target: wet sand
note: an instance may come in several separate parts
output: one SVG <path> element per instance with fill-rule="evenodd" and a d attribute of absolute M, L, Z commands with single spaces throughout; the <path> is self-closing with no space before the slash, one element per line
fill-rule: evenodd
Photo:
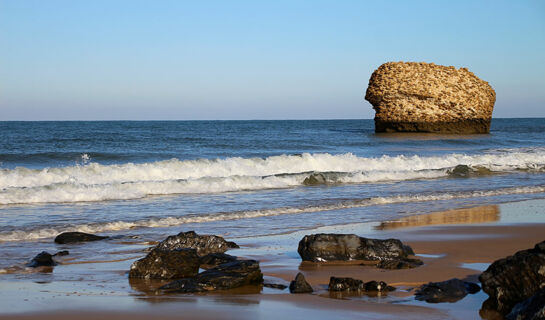
<path fill-rule="evenodd" d="M 423 215 L 410 216 L 399 221 L 331 226 L 281 235 L 234 239 L 242 248 L 228 252 L 233 255 L 260 260 L 266 282 L 287 284 L 301 271 L 315 290 L 314 294 L 290 295 L 288 290 L 278 290 L 268 288 L 215 293 L 204 295 L 180 295 L 156 296 L 147 284 L 129 283 L 126 273 L 135 256 L 142 256 L 139 250 L 123 252 L 134 257 L 127 259 L 112 259 L 108 262 L 78 261 L 55 267 L 53 274 L 27 275 L 0 282 L 1 302 L 0 319 L 137 319 L 256 319 L 300 318 L 307 317 L 349 319 L 359 318 L 368 319 L 479 319 L 479 308 L 487 296 L 482 291 L 454 303 L 430 304 L 413 300 L 414 289 L 423 283 L 447 280 L 454 277 L 477 282 L 478 276 L 492 261 L 534 246 L 538 242 L 545 240 L 545 200 L 532 200 L 522 202 L 453 210 Z M 296 251 L 298 242 L 305 234 L 321 232 L 351 233 L 374 238 L 397 238 L 412 246 L 416 254 L 426 264 L 415 269 L 383 270 L 356 263 L 332 263 L 324 264 L 302 263 Z M 326 289 L 330 276 L 351 277 L 366 281 L 379 280 L 398 287 L 398 291 L 380 297 L 330 295 Z"/>

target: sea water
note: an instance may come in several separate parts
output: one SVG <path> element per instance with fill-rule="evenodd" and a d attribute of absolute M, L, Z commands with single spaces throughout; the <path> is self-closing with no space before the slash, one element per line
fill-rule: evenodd
<path fill-rule="evenodd" d="M 22 260 L 20 247 L 34 248 L 37 243 L 50 243 L 59 232 L 78 231 L 114 236 L 124 235 L 162 239 L 168 235 L 190 230 L 232 238 L 284 233 L 321 226 L 396 219 L 408 215 L 462 207 L 539 198 L 545 198 L 545 118 L 532 119 L 493 119 L 491 134 L 469 135 L 408 134 L 375 134 L 373 120 L 246 121 L 144 121 L 84 122 L 0 122 L 0 249 L 8 257 L 0 263 L 0 267 Z"/>

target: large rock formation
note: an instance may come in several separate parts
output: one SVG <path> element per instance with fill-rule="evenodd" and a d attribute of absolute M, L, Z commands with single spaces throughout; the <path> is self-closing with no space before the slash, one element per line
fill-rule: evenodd
<path fill-rule="evenodd" d="M 496 261 L 488 267 L 488 269 L 480 275 L 479 280 L 481 281 L 483 290 L 490 296 L 488 300 L 483 303 L 483 310 L 490 309 L 495 310 L 504 315 L 509 313 L 515 305 L 535 295 L 540 289 L 545 288 L 545 241 L 535 245 L 533 249 L 518 251 L 513 255 Z"/>
<path fill-rule="evenodd" d="M 365 98 L 372 104 L 376 112 L 375 119 L 375 132 L 426 132 L 449 133 L 488 133 L 496 96 L 492 87 L 486 82 L 480 79 L 467 69 L 442 66 L 431 63 L 401 62 L 389 62 L 380 66 L 371 76 Z"/>

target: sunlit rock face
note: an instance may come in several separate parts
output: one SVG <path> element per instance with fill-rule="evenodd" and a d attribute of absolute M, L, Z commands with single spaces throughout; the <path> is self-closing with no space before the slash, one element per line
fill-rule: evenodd
<path fill-rule="evenodd" d="M 443 66 L 431 63 L 415 62 L 389 62 L 380 66 L 371 76 L 365 98 L 372 104 L 376 112 L 375 117 L 375 132 L 423 132 L 468 134 L 489 132 L 493 108 L 496 98 L 495 91 L 487 82 L 480 79 L 467 69 Z"/>

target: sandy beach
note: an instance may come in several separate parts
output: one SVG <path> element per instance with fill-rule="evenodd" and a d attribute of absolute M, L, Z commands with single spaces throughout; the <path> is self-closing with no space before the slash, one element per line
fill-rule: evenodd
<path fill-rule="evenodd" d="M 269 319 L 283 317 L 294 318 L 315 316 L 346 319 L 352 318 L 373 319 L 480 319 L 479 310 L 487 295 L 481 291 L 454 303 L 431 304 L 414 300 L 414 288 L 431 281 L 441 281 L 456 277 L 467 281 L 478 282 L 477 277 L 492 261 L 531 247 L 545 238 L 545 199 L 452 210 L 408 217 L 395 221 L 331 226 L 280 235 L 234 239 L 242 248 L 229 251 L 232 255 L 259 260 L 266 282 L 286 284 L 300 271 L 316 291 L 312 294 L 290 294 L 288 290 L 280 290 L 269 288 L 243 288 L 238 290 L 194 295 L 157 295 L 152 289 L 159 284 L 128 282 L 126 272 L 133 260 L 142 256 L 142 244 L 124 244 L 138 249 L 124 252 L 133 258 L 107 260 L 111 262 L 72 260 L 56 267 L 53 273 L 39 273 L 12 277 L 11 281 L 2 281 L 3 300 L 0 319 L 91 319 L 100 318 L 123 319 L 203 319 L 226 318 L 251 319 L 260 318 Z M 305 234 L 322 233 L 352 233 L 371 238 L 397 238 L 412 246 L 418 258 L 424 260 L 424 265 L 415 269 L 383 270 L 356 262 L 344 263 L 302 263 L 296 251 L 298 242 Z M 398 289 L 382 296 L 346 296 L 328 293 L 327 285 L 331 276 L 384 281 Z"/>

